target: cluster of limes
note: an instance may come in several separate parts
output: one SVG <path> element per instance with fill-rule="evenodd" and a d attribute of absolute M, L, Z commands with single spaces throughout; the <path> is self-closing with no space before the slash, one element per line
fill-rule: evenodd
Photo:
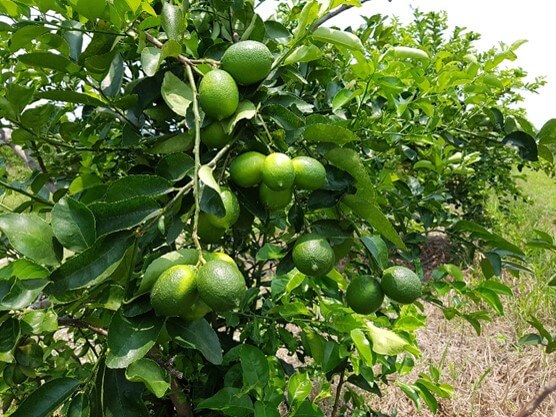
<path fill-rule="evenodd" d="M 201 212 L 199 216 L 198 231 L 199 237 L 206 243 L 214 243 L 220 240 L 226 231 L 238 221 L 240 214 L 240 207 L 239 202 L 235 194 L 228 188 L 222 187 L 220 191 L 220 197 L 222 201 L 224 209 L 224 215 L 220 217 L 211 213 Z"/>
<path fill-rule="evenodd" d="M 208 253 L 204 255 L 206 263 L 198 268 L 195 265 L 197 256 L 191 256 L 190 262 L 173 265 L 163 271 L 158 277 L 152 286 L 150 294 L 151 304 L 158 316 L 178 316 L 188 320 L 193 320 L 201 318 L 211 311 L 222 312 L 228 311 L 238 306 L 246 290 L 246 285 L 244 277 L 231 257 L 223 253 Z"/>
<path fill-rule="evenodd" d="M 414 272 L 407 268 L 402 266 L 393 266 L 383 270 L 382 279 L 380 283 L 370 275 L 359 275 L 354 277 L 348 286 L 346 293 L 346 301 L 349 307 L 354 311 L 361 314 L 369 314 L 378 310 L 382 305 L 385 295 L 394 301 L 400 304 L 411 304 L 421 296 L 421 282 L 418 276 Z"/>
<path fill-rule="evenodd" d="M 215 121 L 203 129 L 201 133 L 201 139 L 209 148 L 221 148 L 230 142 L 232 136 L 225 131 L 222 121 L 235 113 L 239 104 L 239 92 L 238 85 L 249 85 L 257 83 L 267 77 L 270 72 L 274 58 L 268 48 L 261 42 L 249 40 L 235 43 L 226 50 L 221 61 L 221 69 L 215 69 L 205 74 L 199 85 L 199 103 L 204 112 Z"/>
<path fill-rule="evenodd" d="M 248 151 L 236 157 L 230 165 L 230 179 L 240 187 L 252 187 L 259 186 L 259 196 L 261 201 L 268 209 L 277 210 L 285 208 L 292 201 L 293 187 L 306 190 L 315 190 L 323 187 L 327 181 L 325 168 L 318 160 L 307 156 L 297 156 L 292 159 L 284 153 L 276 152 L 267 155 L 254 151 Z"/>

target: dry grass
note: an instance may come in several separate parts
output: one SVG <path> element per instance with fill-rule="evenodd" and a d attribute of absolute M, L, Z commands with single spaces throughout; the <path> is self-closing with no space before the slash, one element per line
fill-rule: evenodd
<path fill-rule="evenodd" d="M 456 388 L 456 393 L 453 399 L 440 401 L 438 416 L 455 417 L 487 416 L 492 417 L 512 416 L 535 395 L 535 393 L 552 379 L 556 378 L 556 356 L 545 354 L 543 350 L 537 347 L 517 346 L 514 341 L 518 339 L 512 320 L 508 317 L 499 318 L 485 326 L 482 336 L 477 336 L 469 324 L 454 320 L 449 322 L 436 310 L 430 310 L 428 327 L 419 333 L 419 341 L 425 361 L 417 362 L 416 371 L 425 371 L 431 363 L 437 366 L 442 363 L 444 371 L 442 380 Z M 380 399 L 373 399 L 372 403 L 383 412 L 391 413 L 397 410 L 397 417 L 414 416 L 433 416 L 427 408 L 418 412 L 412 402 L 396 387 L 384 387 L 384 397 Z M 538 417 L 553 417 L 556 410 L 556 395 L 546 400 L 534 415 Z"/>

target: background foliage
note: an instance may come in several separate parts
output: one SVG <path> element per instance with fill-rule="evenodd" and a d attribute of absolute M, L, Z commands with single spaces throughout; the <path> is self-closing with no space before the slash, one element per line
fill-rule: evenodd
<path fill-rule="evenodd" d="M 71 415 L 164 416 L 221 413 L 238 416 L 339 414 L 381 415 L 368 407 L 363 391 L 380 395 L 380 383 L 394 383 L 417 404 L 437 410 L 438 400 L 454 394 L 437 367 L 415 376 L 413 384 L 402 383 L 398 377 L 409 373 L 419 352 L 414 333 L 427 324 L 422 302 L 437 305 L 447 319 L 463 317 L 479 332 L 491 313 L 503 314 L 503 298 L 513 291 L 498 280 L 504 268 L 516 274 L 529 271 L 524 250 L 490 230 L 491 220 L 483 209 L 490 195 L 516 198 L 516 171 L 524 167 L 552 169 L 556 124 L 553 119 L 537 132 L 519 106 L 521 90 L 535 91 L 543 82 L 526 83 L 524 70 L 505 65 L 514 58 L 520 42 L 483 52 L 473 49 L 477 34 L 447 27 L 445 15 L 416 13 L 414 22 L 406 27 L 377 15 L 367 18 L 363 27 L 343 30 L 322 26 L 331 10 L 357 1 L 282 3 L 275 20 L 262 21 L 250 2 L 220 0 L 176 3 L 139 0 L 4 0 L 0 6 L 0 59 L 1 65 L 0 116 L 10 138 L 5 143 L 28 161 L 32 174 L 3 168 L 0 184 L 7 198 L 0 220 L 4 266 L 0 271 L 0 359 L 4 377 L 0 385 L 4 410 L 14 416 Z M 154 316 L 147 293 L 154 262 L 180 258 L 193 243 L 195 203 L 205 212 L 222 214 L 222 204 L 214 190 L 230 185 L 240 200 L 243 218 L 216 247 L 234 257 L 246 277 L 249 289 L 238 310 L 190 322 Z M 262 84 L 241 88 L 241 108 L 225 123 L 236 139 L 221 151 L 198 147 L 191 86 L 185 68 L 194 68 L 196 84 L 217 62 L 231 42 L 248 39 L 263 41 L 276 57 L 272 72 Z M 479 259 L 483 277 L 471 284 L 453 262 L 434 270 L 422 301 L 408 306 L 386 303 L 376 315 L 364 316 L 353 313 L 342 300 L 350 277 L 360 273 L 377 275 L 391 263 L 407 263 L 423 276 L 419 246 L 430 232 L 448 233 L 465 260 Z M 246 150 L 314 156 L 326 164 L 328 183 L 324 190 L 297 193 L 288 211 L 270 212 L 262 208 L 255 191 L 227 184 L 229 161 Z M 313 231 L 329 239 L 343 263 L 324 278 L 310 279 L 293 268 L 290 251 L 298 234 Z M 537 321 L 538 341 L 552 352 L 556 347 L 552 334 Z M 553 237 L 540 231 L 535 245 L 553 251 Z"/>

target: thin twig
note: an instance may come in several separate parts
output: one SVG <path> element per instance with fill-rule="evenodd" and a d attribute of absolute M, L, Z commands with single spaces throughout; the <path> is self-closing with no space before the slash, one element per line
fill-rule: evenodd
<path fill-rule="evenodd" d="M 538 392 L 534 398 L 520 410 L 516 417 L 527 417 L 533 414 L 543 401 L 552 393 L 556 391 L 556 379 L 551 381 L 551 382 Z"/>
<path fill-rule="evenodd" d="M 336 389 L 336 393 L 333 408 L 331 415 L 331 417 L 335 417 L 337 413 L 339 405 L 339 401 L 342 389 L 344 382 L 345 372 L 345 368 L 341 370 L 339 381 Z"/>
<path fill-rule="evenodd" d="M 195 207 L 193 227 L 192 237 L 196 248 L 199 254 L 199 262 L 204 263 L 203 251 L 199 241 L 198 232 L 198 226 L 200 211 L 200 197 L 199 174 L 201 165 L 200 158 L 200 135 L 201 119 L 199 111 L 199 106 L 197 96 L 197 90 L 191 66 L 185 66 L 188 77 L 190 86 L 192 90 L 192 102 L 195 126 L 195 139 L 194 150 L 195 166 L 193 192 L 194 193 Z"/>
<path fill-rule="evenodd" d="M 58 318 L 58 325 L 66 327 L 73 327 L 90 330 L 97 334 L 102 336 L 107 337 L 108 333 L 105 329 L 94 326 L 81 319 L 74 318 L 63 316 Z"/>
<path fill-rule="evenodd" d="M 312 25 L 310 30 L 313 31 L 327 21 L 335 17 L 345 11 L 355 6 L 350 5 L 346 5 L 344 4 L 323 16 Z M 360 4 L 363 4 L 371 0 L 361 0 Z"/>
<path fill-rule="evenodd" d="M 195 63 L 185 56 L 181 54 L 175 57 L 180 63 L 181 63 L 187 67 L 185 68 L 192 68 L 198 73 L 202 75 L 204 74 L 196 68 Z M 160 49 L 162 49 L 164 45 L 163 43 L 153 36 L 146 32 L 145 31 L 146 40 L 156 47 Z"/>
<path fill-rule="evenodd" d="M 184 417 L 194 417 L 193 411 L 187 397 L 183 392 L 179 383 L 176 379 L 172 378 L 171 384 L 172 392 L 170 398 L 174 406 L 177 416 Z"/>

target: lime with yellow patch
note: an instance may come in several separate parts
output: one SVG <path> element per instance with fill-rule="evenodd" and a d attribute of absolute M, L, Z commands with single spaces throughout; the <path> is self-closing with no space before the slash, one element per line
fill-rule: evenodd
<path fill-rule="evenodd" d="M 196 281 L 196 271 L 194 267 L 190 265 L 175 265 L 166 270 L 161 274 L 152 287 L 150 296 L 151 304 L 157 315 L 162 316 L 179 316 L 186 312 L 194 303 L 198 297 Z"/>

